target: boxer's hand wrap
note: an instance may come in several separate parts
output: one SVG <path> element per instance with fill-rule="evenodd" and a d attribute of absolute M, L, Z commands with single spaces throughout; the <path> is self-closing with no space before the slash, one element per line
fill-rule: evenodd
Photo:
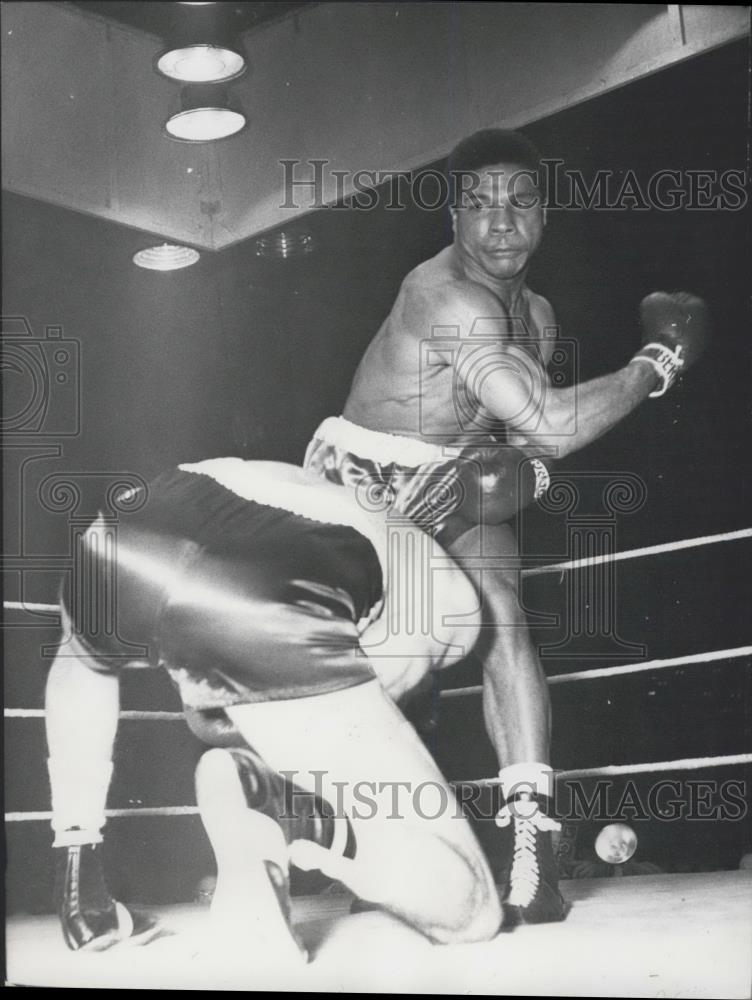
<path fill-rule="evenodd" d="M 643 299 L 640 305 L 640 313 L 644 346 L 629 363 L 647 363 L 652 367 L 661 380 L 660 387 L 650 393 L 651 398 L 663 395 L 673 383 L 680 372 L 689 368 L 700 356 L 705 348 L 709 333 L 710 322 L 707 304 L 702 299 L 685 292 L 674 293 L 656 292 Z"/>
<path fill-rule="evenodd" d="M 683 346 L 679 345 L 673 350 L 659 343 L 651 343 L 646 345 L 631 359 L 630 364 L 642 362 L 650 365 L 662 381 L 662 386 L 648 394 L 652 398 L 664 395 L 674 382 L 685 362 L 681 356 Z"/>

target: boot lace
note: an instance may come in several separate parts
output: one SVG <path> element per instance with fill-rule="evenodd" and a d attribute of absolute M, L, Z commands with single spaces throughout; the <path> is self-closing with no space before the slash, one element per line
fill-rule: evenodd
<path fill-rule="evenodd" d="M 499 827 L 505 827 L 514 822 L 514 841 L 513 858 L 510 875 L 510 890 L 507 901 L 511 906 L 526 907 L 533 901 L 540 882 L 540 873 L 537 848 L 537 834 L 561 830 L 560 823 L 548 816 L 533 802 L 518 802 L 502 807 L 495 820 Z"/>

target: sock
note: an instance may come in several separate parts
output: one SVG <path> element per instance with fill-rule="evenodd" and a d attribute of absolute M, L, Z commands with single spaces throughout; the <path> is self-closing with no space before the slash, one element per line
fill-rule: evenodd
<path fill-rule="evenodd" d="M 553 798 L 553 770 L 550 765 L 538 762 L 524 762 L 510 765 L 501 769 L 499 775 L 503 800 L 507 801 L 514 796 L 524 794 L 531 796 Z"/>
<path fill-rule="evenodd" d="M 331 832 L 331 840 L 327 846 L 310 839 L 294 839 L 290 845 L 290 859 L 295 866 L 303 870 L 317 869 L 334 880 L 347 882 L 353 868 L 353 863 L 356 853 L 356 841 L 354 832 L 348 818 L 342 814 L 328 817 L 327 823 Z"/>
<path fill-rule="evenodd" d="M 58 756 L 47 759 L 52 798 L 52 828 L 55 834 L 53 847 L 64 847 L 102 843 L 102 831 L 106 821 L 105 808 L 113 767 L 111 760 L 82 759 L 77 756 Z"/>
<path fill-rule="evenodd" d="M 328 851 L 334 857 L 354 858 L 356 846 L 354 832 L 347 816 L 341 811 L 341 807 L 335 808 L 327 798 L 323 797 L 320 791 L 312 792 L 302 788 L 283 775 L 285 782 L 285 821 L 289 816 L 292 821 L 288 828 L 288 839 L 292 841 L 309 841 Z"/>

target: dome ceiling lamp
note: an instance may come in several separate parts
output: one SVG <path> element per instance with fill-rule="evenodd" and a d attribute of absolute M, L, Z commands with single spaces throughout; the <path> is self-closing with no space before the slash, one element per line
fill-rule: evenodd
<path fill-rule="evenodd" d="M 220 85 L 189 85 L 181 88 L 180 103 L 180 110 L 170 116 L 163 126 L 169 138 L 185 142 L 208 142 L 227 138 L 240 132 L 246 124 L 246 118 L 238 104 L 231 99 L 226 88 Z"/>
<path fill-rule="evenodd" d="M 196 263 L 200 258 L 200 254 L 194 249 L 186 246 L 163 243 L 163 244 L 142 249 L 136 252 L 133 257 L 133 262 L 138 266 L 147 270 L 170 271 L 184 268 Z"/>
<path fill-rule="evenodd" d="M 228 5 L 213 3 L 178 3 L 173 16 L 172 23 L 163 47 L 156 57 L 154 66 L 157 72 L 169 79 L 182 83 L 224 83 L 238 78 L 247 70 L 247 63 L 239 40 L 229 23 Z"/>

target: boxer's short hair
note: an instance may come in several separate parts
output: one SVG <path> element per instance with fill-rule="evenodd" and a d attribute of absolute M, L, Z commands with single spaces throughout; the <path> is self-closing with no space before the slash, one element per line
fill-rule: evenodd
<path fill-rule="evenodd" d="M 541 155 L 537 148 L 528 137 L 517 131 L 493 128 L 478 131 L 458 143 L 450 153 L 447 160 L 446 172 L 449 185 L 450 205 L 456 208 L 455 197 L 458 177 L 479 172 L 485 168 L 501 163 L 512 164 L 537 175 L 541 164 Z"/>

